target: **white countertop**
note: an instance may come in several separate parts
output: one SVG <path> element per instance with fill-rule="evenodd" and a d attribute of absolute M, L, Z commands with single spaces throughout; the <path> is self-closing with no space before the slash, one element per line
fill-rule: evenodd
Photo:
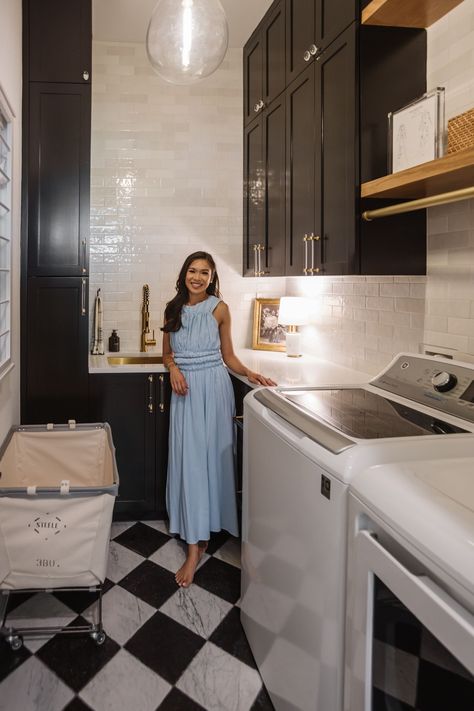
<path fill-rule="evenodd" d="M 274 380 L 278 385 L 289 386 L 341 384 L 359 384 L 369 381 L 373 376 L 366 373 L 341 366 L 310 355 L 304 355 L 300 358 L 290 358 L 283 352 L 276 352 L 247 349 L 236 350 L 236 355 L 248 368 Z M 167 372 L 162 364 L 127 365 L 113 366 L 108 364 L 107 355 L 115 356 L 146 355 L 160 355 L 156 352 L 151 351 L 147 354 L 131 353 L 113 353 L 100 356 L 89 356 L 89 374 L 106 373 L 110 374 L 125 373 Z M 249 384 L 246 377 L 234 374 L 244 383 Z"/>

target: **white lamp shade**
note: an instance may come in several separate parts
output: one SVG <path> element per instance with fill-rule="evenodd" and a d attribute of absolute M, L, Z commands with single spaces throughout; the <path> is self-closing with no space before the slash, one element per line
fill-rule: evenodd
<path fill-rule="evenodd" d="M 298 326 L 307 324 L 309 315 L 308 301 L 302 297 L 281 297 L 279 311 L 279 322 L 281 325 Z"/>

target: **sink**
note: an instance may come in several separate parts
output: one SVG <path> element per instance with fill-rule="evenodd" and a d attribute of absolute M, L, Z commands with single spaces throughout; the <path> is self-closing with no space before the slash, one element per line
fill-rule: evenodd
<path fill-rule="evenodd" d="M 131 356 L 108 356 L 107 358 L 108 364 L 113 366 L 122 365 L 163 364 L 163 355 L 153 355 L 141 354 L 143 355 Z"/>

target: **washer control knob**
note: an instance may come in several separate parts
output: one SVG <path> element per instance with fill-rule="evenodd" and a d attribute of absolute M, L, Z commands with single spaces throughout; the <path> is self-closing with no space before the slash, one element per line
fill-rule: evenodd
<path fill-rule="evenodd" d="M 446 392 L 454 388 L 457 383 L 457 377 L 454 375 L 445 371 L 440 372 L 436 373 L 432 376 L 431 381 L 434 389 L 439 392 Z"/>

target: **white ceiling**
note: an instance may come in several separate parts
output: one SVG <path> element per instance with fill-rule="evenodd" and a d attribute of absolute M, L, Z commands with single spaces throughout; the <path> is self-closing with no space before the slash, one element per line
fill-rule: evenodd
<path fill-rule="evenodd" d="M 150 17 L 158 0 L 93 0 L 93 39 L 101 41 L 144 42 Z M 242 47 L 271 4 L 273 0 L 221 0 L 229 25 L 229 47 Z"/>

